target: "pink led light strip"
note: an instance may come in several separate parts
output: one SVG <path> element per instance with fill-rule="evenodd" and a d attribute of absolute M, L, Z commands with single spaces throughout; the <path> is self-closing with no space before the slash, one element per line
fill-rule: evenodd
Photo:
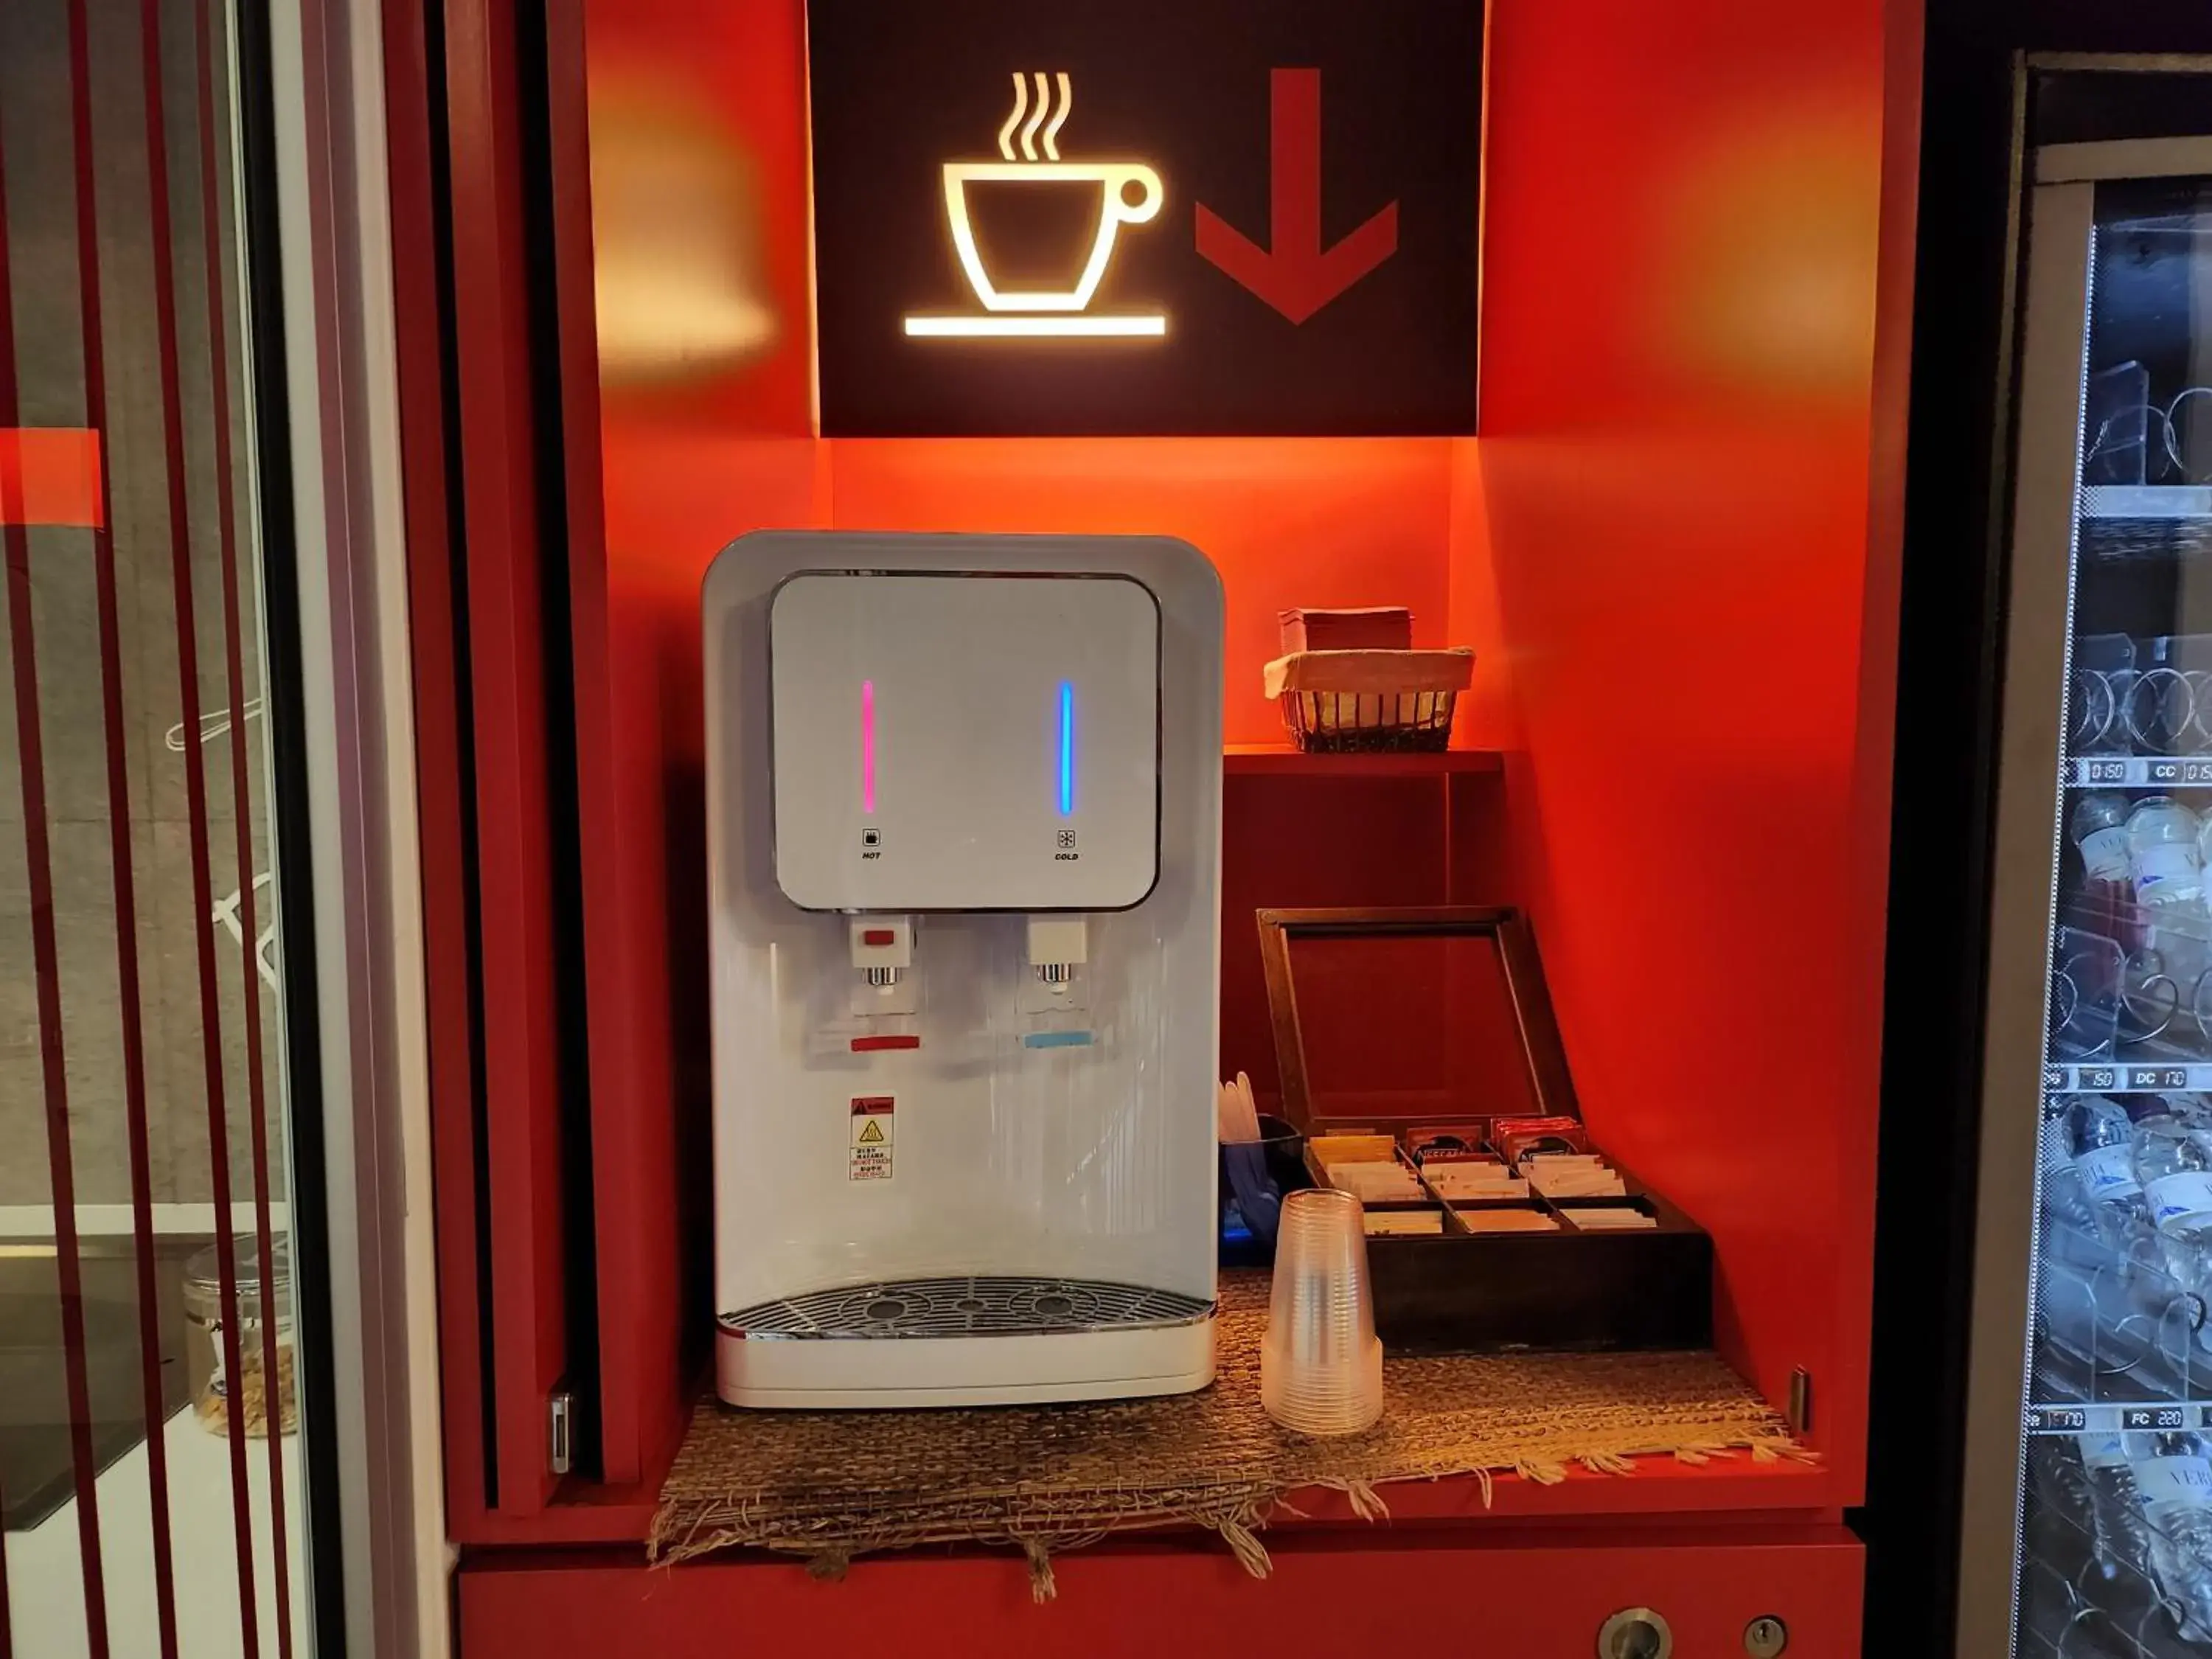
<path fill-rule="evenodd" d="M 872 817 L 876 812 L 876 729 L 874 687 L 872 681 L 864 681 L 861 689 L 861 792 L 864 813 Z"/>

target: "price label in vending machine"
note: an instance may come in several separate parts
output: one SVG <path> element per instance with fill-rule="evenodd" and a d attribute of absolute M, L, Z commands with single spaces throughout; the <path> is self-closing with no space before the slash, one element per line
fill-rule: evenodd
<path fill-rule="evenodd" d="M 2083 1066 L 2076 1069 L 2076 1088 L 2090 1091 L 2108 1091 L 2118 1088 L 2118 1073 L 2117 1068 L 2107 1066 Z"/>
<path fill-rule="evenodd" d="M 2045 1407 L 2032 1409 L 2028 1414 L 2029 1431 L 2059 1431 L 2079 1432 L 2086 1431 L 2087 1425 L 2087 1412 L 2078 1407 Z"/>
<path fill-rule="evenodd" d="M 2125 1431 L 2179 1430 L 2186 1426 L 2187 1409 L 2179 1406 L 2129 1407 L 2123 1410 L 2121 1427 Z"/>
<path fill-rule="evenodd" d="M 2186 1067 L 2151 1067 L 2133 1066 L 2125 1068 L 2125 1088 L 2130 1091 L 2182 1091 L 2190 1087 L 2190 1073 Z"/>
<path fill-rule="evenodd" d="M 2122 784 L 2127 781 L 2128 762 L 2123 760 L 2092 760 L 2081 763 L 2086 782 Z"/>

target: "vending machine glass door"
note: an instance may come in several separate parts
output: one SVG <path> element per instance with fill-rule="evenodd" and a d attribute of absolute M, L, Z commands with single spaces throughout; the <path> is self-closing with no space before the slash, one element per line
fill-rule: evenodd
<path fill-rule="evenodd" d="M 1968 1413 L 1960 1652 L 2148 1656 L 2212 1653 L 2212 140 L 2052 145 L 2033 152 L 2024 246 L 2008 613 L 1987 1012 L 1973 1358 Z"/>

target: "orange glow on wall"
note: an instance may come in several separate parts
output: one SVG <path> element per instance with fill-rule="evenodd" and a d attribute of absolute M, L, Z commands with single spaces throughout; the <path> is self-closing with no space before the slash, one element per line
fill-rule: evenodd
<path fill-rule="evenodd" d="M 692 354 L 678 372 L 667 373 L 662 335 L 677 319 L 643 319 L 661 373 L 617 373 L 601 388 L 609 427 L 639 418 L 729 434 L 805 435 L 811 429 L 812 361 L 803 7 L 794 0 L 585 0 L 595 192 L 613 188 L 613 198 L 592 202 L 595 238 L 614 237 L 621 247 L 650 250 L 658 238 L 672 240 L 701 278 L 679 292 L 711 337 L 756 337 L 757 349 Z M 705 241 L 694 222 L 702 201 L 729 226 L 719 247 Z M 647 251 L 628 273 L 650 299 L 657 280 Z M 621 149 L 610 177 L 601 176 L 606 125 L 611 117 Z M 633 286 L 616 295 L 618 304 L 639 291 Z"/>
<path fill-rule="evenodd" d="M 1910 337 L 1912 149 L 1918 131 L 1909 62 L 1921 21 L 1910 0 L 1820 0 L 1761 9 L 1724 0 L 1639 7 L 1612 0 L 1550 0 L 1499 8 L 1491 68 L 1492 149 L 1486 201 L 1480 478 L 1492 581 L 1513 665 L 1524 747 L 1505 777 L 1528 895 L 1584 1110 L 1598 1138 L 1708 1227 L 1717 1249 L 1716 1324 L 1721 1351 L 1778 1402 L 1801 1367 L 1814 1380 L 1811 1436 L 1853 1501 L 1863 1473 L 1899 539 L 1882 504 L 1899 486 L 1904 380 L 1884 359 Z"/>
<path fill-rule="evenodd" d="M 98 528 L 102 525 L 100 434 L 84 428 L 0 428 L 0 524 Z"/>
<path fill-rule="evenodd" d="M 1204 550 L 1222 573 L 1228 595 L 1225 737 L 1230 743 L 1286 742 L 1279 713 L 1261 694 L 1261 667 L 1280 652 L 1277 611 L 1292 606 L 1408 605 L 1415 614 L 1418 644 L 1445 645 L 1451 440 L 1221 439 L 861 440 L 828 440 L 829 523 L 836 529 L 1171 534 Z"/>

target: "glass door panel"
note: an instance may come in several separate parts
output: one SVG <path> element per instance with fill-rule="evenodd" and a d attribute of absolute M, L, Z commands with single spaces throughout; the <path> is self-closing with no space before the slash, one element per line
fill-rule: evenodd
<path fill-rule="evenodd" d="M 2055 862 L 2031 1291 L 2014 1652 L 2039 1656 L 2212 1654 L 2212 185 L 2199 178 L 2063 185 L 2089 197 L 2065 675 L 2052 843 Z"/>

